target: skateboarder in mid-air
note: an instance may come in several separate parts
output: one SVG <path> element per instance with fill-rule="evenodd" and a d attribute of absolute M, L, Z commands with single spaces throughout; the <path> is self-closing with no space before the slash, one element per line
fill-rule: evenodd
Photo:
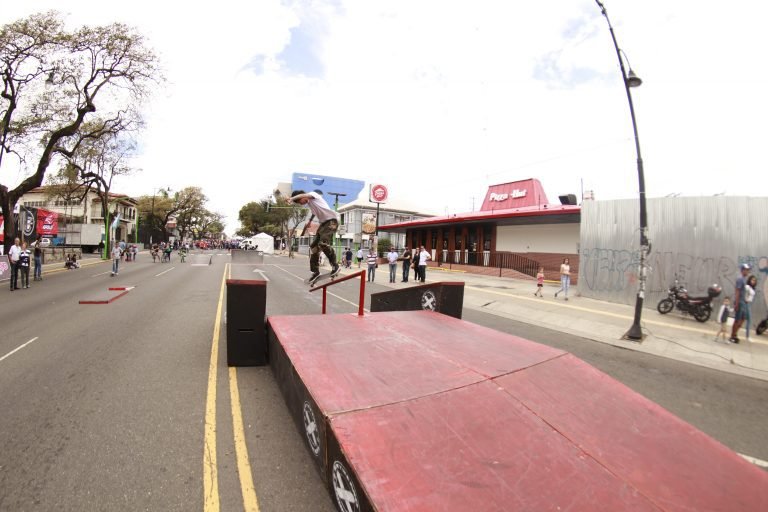
<path fill-rule="evenodd" d="M 320 194 L 314 191 L 306 193 L 302 190 L 293 191 L 289 202 L 307 206 L 320 223 L 313 241 L 310 246 L 311 251 L 310 258 L 310 268 L 311 274 L 308 283 L 313 286 L 320 276 L 319 263 L 321 251 L 325 254 L 332 267 L 330 277 L 334 277 L 340 272 L 340 268 L 336 261 L 335 252 L 331 244 L 339 225 L 337 213 L 331 208 Z"/>

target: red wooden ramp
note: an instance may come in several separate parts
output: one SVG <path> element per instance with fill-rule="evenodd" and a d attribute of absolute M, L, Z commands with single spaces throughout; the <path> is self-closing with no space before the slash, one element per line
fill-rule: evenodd
<path fill-rule="evenodd" d="M 367 315 L 273 316 L 268 321 L 270 361 L 286 401 L 338 508 L 343 511 L 498 511 L 517 510 L 622 511 L 626 510 L 679 511 L 768 511 L 768 475 L 706 435 L 616 381 L 565 352 L 434 312 L 378 312 Z"/>

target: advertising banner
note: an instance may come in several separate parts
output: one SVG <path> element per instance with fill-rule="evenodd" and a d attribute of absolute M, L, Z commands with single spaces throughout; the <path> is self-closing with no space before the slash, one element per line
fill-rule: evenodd
<path fill-rule="evenodd" d="M 37 208 L 31 208 L 23 207 L 19 213 L 20 229 L 23 236 L 24 240 L 33 240 L 37 238 Z"/>
<path fill-rule="evenodd" d="M 366 212 L 362 216 L 362 233 L 367 234 L 374 234 L 376 230 L 376 213 Z"/>
<path fill-rule="evenodd" d="M 44 237 L 55 237 L 58 233 L 58 213 L 49 211 L 44 209 L 38 209 L 37 214 L 37 235 Z"/>

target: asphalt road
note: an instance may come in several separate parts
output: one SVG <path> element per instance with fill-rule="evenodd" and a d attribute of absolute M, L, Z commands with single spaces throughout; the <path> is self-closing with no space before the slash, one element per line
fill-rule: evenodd
<path fill-rule="evenodd" d="M 224 306 L 219 313 L 224 277 L 268 279 L 267 314 L 315 315 L 321 311 L 321 292 L 309 294 L 302 280 L 307 276 L 306 259 L 266 258 L 264 265 L 227 265 L 230 257 L 210 251 L 191 255 L 185 263 L 156 264 L 143 254 L 136 263 L 124 263 L 118 277 L 110 277 L 107 262 L 47 275 L 28 290 L 0 292 L 0 462 L 0 511 L 118 510 L 243 510 L 245 504 L 266 511 L 332 511 L 333 507 L 268 367 L 227 369 L 225 358 Z M 464 319 L 571 351 L 739 452 L 767 460 L 768 383 L 752 380 L 619 349 L 504 319 L 479 311 L 465 310 Z M 329 314 L 357 312 L 358 290 L 356 281 L 334 286 L 328 297 Z M 107 286 L 135 286 L 126 295 L 107 305 L 80 305 L 78 300 L 108 297 Z M 367 294 L 386 289 L 375 283 L 367 288 Z"/>

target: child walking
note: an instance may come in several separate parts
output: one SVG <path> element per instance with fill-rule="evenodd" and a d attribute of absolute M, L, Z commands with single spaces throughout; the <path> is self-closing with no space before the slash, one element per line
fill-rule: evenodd
<path fill-rule="evenodd" d="M 718 312 L 717 320 L 720 327 L 718 333 L 716 334 L 715 341 L 717 341 L 721 336 L 724 342 L 728 343 L 728 327 L 727 325 L 730 314 L 730 297 L 725 297 L 721 306 Z"/>
<path fill-rule="evenodd" d="M 543 297 L 542 291 L 544 282 L 544 268 L 543 266 L 539 268 L 539 270 L 537 274 L 537 289 L 535 293 L 533 294 L 536 296 Z"/>

